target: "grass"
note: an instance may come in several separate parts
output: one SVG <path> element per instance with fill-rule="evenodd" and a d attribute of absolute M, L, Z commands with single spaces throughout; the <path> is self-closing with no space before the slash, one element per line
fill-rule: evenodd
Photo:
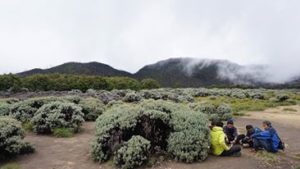
<path fill-rule="evenodd" d="M 14 163 L 9 163 L 1 167 L 0 168 L 1 169 L 21 169 L 21 168 L 18 164 Z"/>
<path fill-rule="evenodd" d="M 22 127 L 25 131 L 29 132 L 33 131 L 33 127 L 32 123 L 28 122 L 24 122 L 23 124 L 22 122 Z"/>
<path fill-rule="evenodd" d="M 245 116 L 248 115 L 244 112 L 233 112 L 233 115 L 236 116 Z"/>
<path fill-rule="evenodd" d="M 288 100 L 283 102 L 278 102 L 271 99 L 262 100 L 252 99 L 247 98 L 241 99 L 225 96 L 221 96 L 217 97 L 213 97 L 213 99 L 210 97 L 200 97 L 196 98 L 196 101 L 199 102 L 206 102 L 218 105 L 222 103 L 226 103 L 230 105 L 232 109 L 233 114 L 237 116 L 241 116 L 245 115 L 244 111 L 262 111 L 268 108 L 276 107 L 281 106 L 295 105 L 297 103 L 296 102 L 292 100 Z"/>
<path fill-rule="evenodd" d="M 263 161 L 264 162 L 269 165 L 273 165 L 277 163 L 279 160 L 278 155 L 273 153 L 271 153 L 264 151 L 259 151 L 258 153 L 257 151 L 256 157 Z"/>
<path fill-rule="evenodd" d="M 284 108 L 283 111 L 296 112 L 297 112 L 297 110 L 292 108 Z"/>
<path fill-rule="evenodd" d="M 300 160 L 300 153 L 296 154 L 295 153 L 295 158 L 299 160 Z"/>
<path fill-rule="evenodd" d="M 74 136 L 74 130 L 69 128 L 57 128 L 55 129 L 54 130 L 53 134 L 55 137 L 64 138 L 69 138 Z"/>

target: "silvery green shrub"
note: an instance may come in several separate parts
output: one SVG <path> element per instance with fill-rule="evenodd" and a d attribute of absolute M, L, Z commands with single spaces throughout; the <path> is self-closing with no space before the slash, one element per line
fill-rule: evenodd
<path fill-rule="evenodd" d="M 84 113 L 84 119 L 87 121 L 95 121 L 98 117 L 100 115 L 103 113 L 105 105 L 99 100 L 99 99 L 90 97 L 88 98 L 81 99 L 78 105 L 82 108 L 82 112 Z"/>
<path fill-rule="evenodd" d="M 140 97 L 137 93 L 133 92 L 129 92 L 131 93 L 127 93 L 123 99 L 124 102 L 138 102 L 142 99 L 141 96 Z"/>
<path fill-rule="evenodd" d="M 148 159 L 150 151 L 150 145 L 151 147 L 150 141 L 140 136 L 133 136 L 133 137 L 122 145 L 114 154 L 114 164 L 119 167 L 123 169 L 132 169 L 143 165 Z"/>
<path fill-rule="evenodd" d="M 276 97 L 277 101 L 282 102 L 288 100 L 290 98 L 288 94 L 284 93 L 280 93 L 276 95 Z"/>
<path fill-rule="evenodd" d="M 0 102 L 0 116 L 5 116 L 9 115 L 10 109 L 9 110 L 10 105 L 6 103 Z"/>
<path fill-rule="evenodd" d="M 232 97 L 233 97 L 241 99 L 247 98 L 247 97 L 243 90 L 239 89 L 234 89 L 233 91 L 232 89 L 231 96 Z"/>
<path fill-rule="evenodd" d="M 29 143 L 23 141 L 25 134 L 23 130 L 22 131 L 21 123 L 13 118 L 0 116 L 0 160 L 5 160 L 12 157 L 22 154 L 31 153 L 35 150 L 34 149 Z"/>
<path fill-rule="evenodd" d="M 184 105 L 180 105 L 169 101 L 157 100 L 145 100 L 138 104 L 125 104 L 113 106 L 96 119 L 96 136 L 92 145 L 92 156 L 95 161 L 102 162 L 107 161 L 112 155 L 115 150 L 120 145 L 134 136 L 141 136 L 150 141 L 151 143 L 151 152 L 158 150 L 167 152 L 169 156 L 170 156 L 177 160 L 185 162 L 199 161 L 203 160 L 207 157 L 208 151 L 209 138 L 208 119 L 206 115 L 200 112 L 196 112 Z M 183 134 L 190 140 L 183 139 L 182 134 Z M 192 143 L 194 144 L 186 144 L 186 142 Z"/>
<path fill-rule="evenodd" d="M 61 100 L 60 99 L 53 97 L 43 97 L 41 98 L 35 98 L 22 101 L 15 103 L 10 106 L 10 115 L 16 119 L 22 122 L 26 122 L 30 121 L 40 107 L 41 107 L 45 104 L 59 100 Z"/>
<path fill-rule="evenodd" d="M 232 118 L 232 112 L 231 108 L 228 104 L 224 104 L 216 105 L 209 103 L 191 103 L 190 105 L 189 103 L 189 107 L 198 112 L 203 112 L 201 113 L 207 114 L 210 120 L 214 119 L 227 120 Z"/>
<path fill-rule="evenodd" d="M 51 103 L 43 105 L 35 114 L 31 121 L 31 122 L 33 126 L 33 131 L 40 134 L 44 134 L 53 133 L 54 129 L 59 128 L 67 128 L 71 129 L 75 132 L 79 131 L 80 127 L 84 121 L 84 115 L 82 112 L 82 108 L 72 103 L 62 102 L 51 102 Z"/>

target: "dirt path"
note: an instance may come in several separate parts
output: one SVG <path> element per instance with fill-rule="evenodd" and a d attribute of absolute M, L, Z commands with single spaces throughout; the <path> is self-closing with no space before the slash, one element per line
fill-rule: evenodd
<path fill-rule="evenodd" d="M 243 150 L 243 156 L 239 158 L 235 157 L 231 157 L 223 158 L 210 156 L 204 163 L 185 164 L 173 162 L 174 161 L 165 162 L 158 166 L 152 168 L 157 169 L 190 169 L 199 168 L 218 169 L 222 168 L 239 169 L 241 168 L 246 169 L 263 169 L 267 168 L 290 169 L 299 164 L 300 161 L 293 157 L 300 152 L 300 106 L 292 106 L 293 109 L 297 110 L 297 112 L 283 112 L 284 107 L 273 109 L 269 109 L 263 112 L 253 112 L 249 113 L 249 116 L 238 118 L 236 124 L 239 126 L 244 126 L 247 124 L 252 124 L 259 127 L 263 119 L 271 120 L 283 139 L 288 145 L 286 153 L 280 155 L 281 159 L 275 166 L 266 166 L 263 162 L 258 159 L 246 149 Z M 101 165 L 93 162 L 90 158 L 89 148 L 91 139 L 94 137 L 94 123 L 85 123 L 83 126 L 83 131 L 72 138 L 56 138 L 48 136 L 42 136 L 33 134 L 29 134 L 26 136 L 26 140 L 34 144 L 37 150 L 37 152 L 31 155 L 23 156 L 17 159 L 16 162 L 21 165 L 23 169 L 107 169 L 113 169 L 109 164 Z M 238 127 L 242 130 L 244 128 Z"/>

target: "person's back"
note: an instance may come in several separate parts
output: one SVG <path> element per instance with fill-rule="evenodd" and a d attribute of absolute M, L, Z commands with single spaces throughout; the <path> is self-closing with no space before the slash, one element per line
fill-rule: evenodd
<path fill-rule="evenodd" d="M 229 150 L 229 147 L 226 145 L 225 140 L 225 132 L 224 134 L 223 129 L 222 127 L 214 126 L 211 131 L 210 133 L 211 139 L 211 141 L 212 151 L 214 155 L 221 155 L 224 150 Z"/>

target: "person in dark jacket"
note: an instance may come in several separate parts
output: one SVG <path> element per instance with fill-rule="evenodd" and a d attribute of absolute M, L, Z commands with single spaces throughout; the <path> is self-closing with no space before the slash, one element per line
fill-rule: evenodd
<path fill-rule="evenodd" d="M 253 147 L 253 141 L 251 137 L 252 135 L 256 133 L 260 132 L 262 131 L 258 128 L 255 128 L 251 125 L 246 125 L 246 135 L 244 134 L 238 135 L 237 139 L 236 144 L 240 144 L 244 146 L 251 147 L 249 148 Z"/>
<path fill-rule="evenodd" d="M 280 137 L 279 137 L 277 132 L 272 126 L 271 122 L 269 121 L 263 121 L 262 126 L 264 130 L 264 131 L 259 132 L 252 135 L 251 137 L 253 140 L 253 147 L 255 150 L 255 151 L 263 149 L 269 152 L 275 153 L 278 152 L 279 149 L 284 149 L 283 143 L 281 141 Z"/>
<path fill-rule="evenodd" d="M 223 129 L 225 134 L 226 134 L 228 141 L 228 143 L 232 144 L 236 142 L 238 134 L 237 129 L 234 125 L 234 124 L 233 120 L 229 120 L 228 119 L 227 124 Z"/>

